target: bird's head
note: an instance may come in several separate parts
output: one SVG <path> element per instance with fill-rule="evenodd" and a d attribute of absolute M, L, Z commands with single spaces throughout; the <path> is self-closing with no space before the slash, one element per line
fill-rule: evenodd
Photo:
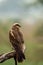
<path fill-rule="evenodd" d="M 18 23 L 14 23 L 12 27 L 14 29 L 18 29 L 22 26 Z"/>

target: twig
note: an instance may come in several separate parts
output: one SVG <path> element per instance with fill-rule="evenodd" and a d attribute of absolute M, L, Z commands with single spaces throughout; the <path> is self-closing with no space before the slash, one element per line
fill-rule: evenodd
<path fill-rule="evenodd" d="M 14 58 L 16 52 L 14 51 L 11 52 L 3 54 L 0 55 L 0 63 L 1 63 L 11 58 Z"/>

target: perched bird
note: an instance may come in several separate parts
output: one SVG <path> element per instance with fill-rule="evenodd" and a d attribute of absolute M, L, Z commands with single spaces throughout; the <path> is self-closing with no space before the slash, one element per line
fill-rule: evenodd
<path fill-rule="evenodd" d="M 25 58 L 24 52 L 25 50 L 25 46 L 23 36 L 22 32 L 20 30 L 21 27 L 19 23 L 15 23 L 15 25 L 14 23 L 9 31 L 9 38 L 13 48 L 16 52 L 15 56 L 14 57 L 16 64 L 17 65 L 17 61 L 20 62 L 22 62 Z"/>

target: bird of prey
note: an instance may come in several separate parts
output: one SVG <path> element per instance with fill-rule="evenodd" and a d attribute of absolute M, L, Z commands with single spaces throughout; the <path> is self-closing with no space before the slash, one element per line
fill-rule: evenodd
<path fill-rule="evenodd" d="M 23 33 L 20 31 L 21 25 L 18 23 L 14 23 L 9 31 L 9 38 L 13 48 L 16 52 L 15 57 L 14 55 L 14 59 L 16 63 L 16 65 L 17 65 L 17 62 L 22 62 L 25 58 L 24 52 L 25 50 L 25 46 L 23 37 Z"/>

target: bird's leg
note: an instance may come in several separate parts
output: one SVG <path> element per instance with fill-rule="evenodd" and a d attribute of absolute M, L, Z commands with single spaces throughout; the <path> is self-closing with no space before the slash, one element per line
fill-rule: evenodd
<path fill-rule="evenodd" d="M 17 57 L 15 53 L 14 59 L 15 61 L 15 65 L 17 65 Z"/>
<path fill-rule="evenodd" d="M 17 61 L 15 57 L 15 65 L 17 65 Z"/>

